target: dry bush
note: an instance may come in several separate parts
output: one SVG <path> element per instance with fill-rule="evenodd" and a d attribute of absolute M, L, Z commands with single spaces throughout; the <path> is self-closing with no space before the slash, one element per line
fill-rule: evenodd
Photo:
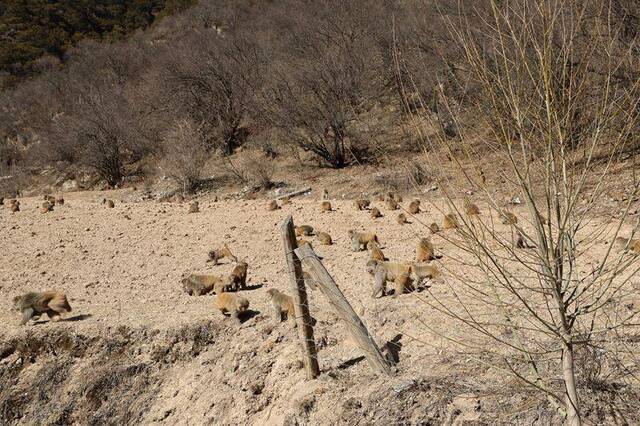
<path fill-rule="evenodd" d="M 241 153 L 233 158 L 229 157 L 225 158 L 222 167 L 226 174 L 232 177 L 238 184 L 249 185 L 255 189 L 269 189 L 273 187 L 274 183 L 272 179 L 276 169 L 276 164 L 264 153 L 259 151 L 249 150 Z"/>
<path fill-rule="evenodd" d="M 166 176 L 171 178 L 176 181 L 184 193 L 191 193 L 196 190 L 201 177 L 201 173 L 208 157 L 206 146 L 204 142 L 204 138 L 200 127 L 188 119 L 177 121 L 172 128 L 167 132 L 163 138 L 163 147 L 162 151 L 163 155 L 162 168 Z"/>

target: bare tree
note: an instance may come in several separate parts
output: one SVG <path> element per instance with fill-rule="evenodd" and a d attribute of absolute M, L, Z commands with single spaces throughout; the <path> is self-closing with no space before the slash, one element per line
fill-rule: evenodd
<path fill-rule="evenodd" d="M 471 112 L 477 121 L 473 127 L 457 125 L 461 132 L 454 140 L 440 133 L 424 138 L 429 166 L 438 171 L 436 178 L 447 200 L 438 210 L 456 215 L 459 228 L 442 235 L 458 251 L 447 254 L 448 292 L 431 291 L 425 303 L 457 320 L 473 333 L 470 339 L 429 324 L 429 328 L 475 352 L 482 361 L 501 368 L 544 394 L 557 407 L 568 424 L 579 425 L 585 417 L 580 398 L 580 378 L 586 376 L 578 361 L 582 352 L 601 347 L 600 363 L 615 356 L 615 368 L 622 369 L 627 379 L 637 380 L 637 360 L 624 343 L 624 335 L 640 313 L 632 301 L 631 279 L 638 271 L 638 258 L 612 244 L 620 236 L 633 241 L 639 223 L 629 215 L 631 200 L 638 196 L 640 182 L 635 175 L 625 185 L 628 199 L 613 216 L 602 213 L 601 202 L 618 178 L 613 169 L 633 140 L 633 129 L 639 124 L 640 80 L 628 46 L 619 42 L 619 27 L 608 19 L 610 2 L 551 1 L 493 1 L 484 26 L 471 25 L 463 19 L 448 22 L 453 36 L 460 44 L 464 64 L 480 91 Z M 468 216 L 459 199 L 464 192 L 472 193 L 484 211 L 481 216 Z M 507 211 L 506 194 L 516 195 L 524 205 L 516 223 Z M 444 103 L 455 120 L 462 120 L 458 106 Z M 615 76 L 621 71 L 634 76 L 632 82 L 622 82 Z M 494 348 L 492 356 L 482 356 Z"/>
<path fill-rule="evenodd" d="M 163 139 L 163 147 L 162 151 L 164 156 L 163 167 L 165 174 L 175 180 L 186 194 L 195 191 L 200 180 L 202 169 L 206 162 L 208 156 L 201 129 L 189 120 L 180 120 L 167 132 Z"/>

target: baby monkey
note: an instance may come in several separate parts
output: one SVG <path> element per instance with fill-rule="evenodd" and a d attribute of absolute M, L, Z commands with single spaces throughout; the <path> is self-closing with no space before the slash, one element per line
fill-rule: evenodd
<path fill-rule="evenodd" d="M 209 259 L 208 258 L 207 262 L 212 262 L 216 265 L 218 265 L 219 260 L 223 258 L 227 258 L 231 259 L 235 262 L 239 262 L 237 258 L 231 251 L 226 243 L 225 243 L 221 249 L 216 249 L 209 251 L 208 255 Z"/>
<path fill-rule="evenodd" d="M 38 317 L 45 312 L 52 321 L 59 321 L 62 314 L 70 312 L 72 309 L 68 302 L 66 295 L 64 293 L 56 291 L 46 291 L 44 292 L 30 292 L 23 295 L 14 297 L 13 302 L 14 309 L 22 312 L 22 318 L 21 325 L 25 325 L 29 320 L 35 317 Z"/>

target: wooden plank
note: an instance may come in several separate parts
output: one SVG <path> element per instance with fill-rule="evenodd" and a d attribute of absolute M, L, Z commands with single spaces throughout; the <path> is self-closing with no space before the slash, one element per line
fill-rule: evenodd
<path fill-rule="evenodd" d="M 311 191 L 311 187 L 307 187 L 307 188 L 291 192 L 291 193 L 286 194 L 276 197 L 275 200 L 279 200 L 286 197 L 293 197 L 304 194 L 305 193 Z"/>
<path fill-rule="evenodd" d="M 301 348 L 302 356 L 307 378 L 314 379 L 319 375 L 319 368 L 314 337 L 314 333 L 310 315 L 306 290 L 300 261 L 294 251 L 297 247 L 297 242 L 294 229 L 294 225 L 292 216 L 288 216 L 282 226 L 281 231 L 288 270 L 291 278 L 291 286 L 293 293 L 294 305 L 298 333 L 301 343 Z"/>
<path fill-rule="evenodd" d="M 322 293 L 327 297 L 334 308 L 338 316 L 344 321 L 354 340 L 362 350 L 371 367 L 377 372 L 389 375 L 391 374 L 391 369 L 388 363 L 383 356 L 374 340 L 363 323 L 338 287 L 335 282 L 311 247 L 307 245 L 295 249 L 295 253 L 302 263 L 307 271 L 315 281 Z"/>

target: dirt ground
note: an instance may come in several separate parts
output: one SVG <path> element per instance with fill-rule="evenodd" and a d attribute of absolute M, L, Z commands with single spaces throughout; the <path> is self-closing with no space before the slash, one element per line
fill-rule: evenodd
<path fill-rule="evenodd" d="M 457 328 L 452 319 L 426 309 L 425 292 L 371 299 L 372 279 L 364 270 L 368 252 L 351 252 L 347 230 L 369 230 L 378 234 L 387 257 L 400 261 L 413 259 L 417 238 L 429 234 L 425 226 L 442 216 L 430 205 L 406 226 L 395 223 L 396 213 L 377 203 L 385 216 L 373 221 L 366 212 L 356 211 L 349 200 L 332 200 L 334 212 L 321 213 L 318 199 L 303 196 L 275 211 L 267 211 L 265 200 L 215 202 L 207 198 L 200 199 L 200 213 L 187 214 L 188 204 L 139 201 L 139 194 L 126 188 L 118 191 L 66 193 L 64 205 L 47 214 L 39 214 L 40 197 L 21 199 L 21 212 L 13 214 L 0 208 L 0 341 L 11 345 L 0 357 L 0 378 L 12 386 L 1 393 L 0 416 L 8 423 L 84 423 L 251 424 L 436 424 L 462 422 L 528 423 L 553 421 L 552 409 L 545 412 L 545 403 L 489 367 L 480 367 L 450 342 L 429 331 L 425 324 Z M 315 330 L 321 374 L 319 379 L 307 383 L 298 358 L 297 334 L 286 322 L 274 326 L 266 290 L 273 288 L 291 292 L 280 234 L 281 222 L 291 214 L 296 224 L 308 224 L 333 236 L 333 246 L 314 245 L 317 254 L 381 347 L 392 340 L 399 359 L 397 371 L 391 379 L 374 374 L 320 292 L 310 292 L 311 315 L 317 320 Z M 188 296 L 182 291 L 180 279 L 190 272 L 228 274 L 234 265 L 225 259 L 218 267 L 206 262 L 208 251 L 224 244 L 249 265 L 249 290 L 243 292 L 253 312 L 239 327 L 213 308 L 214 295 Z M 55 289 L 65 291 L 74 310 L 63 322 L 51 323 L 44 317 L 34 325 L 19 327 L 19 313 L 11 309 L 10 298 L 22 292 Z M 109 209 L 99 203 L 104 196 L 115 200 L 115 208 Z M 433 239 L 438 251 L 450 250 L 444 239 Z M 447 289 L 432 288 L 433 293 L 447 298 Z M 44 415 L 38 406 L 45 405 L 50 414 Z M 100 384 L 90 388 L 87 377 Z M 439 261 L 446 270 L 447 258 Z"/>

